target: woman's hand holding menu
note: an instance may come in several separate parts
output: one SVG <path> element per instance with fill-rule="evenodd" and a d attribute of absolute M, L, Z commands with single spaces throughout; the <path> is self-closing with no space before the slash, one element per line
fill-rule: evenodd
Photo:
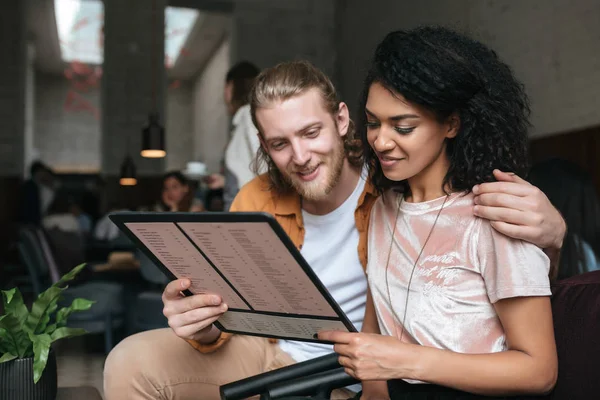
<path fill-rule="evenodd" d="M 169 325 L 173 330 L 176 335 L 184 339 L 190 339 L 206 344 L 214 342 L 218 338 L 220 331 L 212 324 L 228 309 L 226 304 L 222 302 L 221 296 L 211 294 L 198 294 L 190 296 L 184 296 L 181 292 L 189 288 L 191 284 L 190 279 L 179 279 L 169 283 L 166 287 L 163 293 L 162 298 L 164 306 L 163 313 L 168 320 Z"/>

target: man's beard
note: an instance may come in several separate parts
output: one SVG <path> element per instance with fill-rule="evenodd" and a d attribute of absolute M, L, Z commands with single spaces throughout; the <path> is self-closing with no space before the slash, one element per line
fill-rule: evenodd
<path fill-rule="evenodd" d="M 339 183 L 345 159 L 345 153 L 342 138 L 339 137 L 339 142 L 335 147 L 332 153 L 326 156 L 317 163 L 304 168 L 305 171 L 311 171 L 316 168 L 320 168 L 319 175 L 315 180 L 308 182 L 301 181 L 297 176 L 298 169 L 287 171 L 282 175 L 285 179 L 299 194 L 303 198 L 307 200 L 314 201 L 323 200 L 335 187 Z M 324 173 L 327 174 L 323 177 L 320 175 Z"/>

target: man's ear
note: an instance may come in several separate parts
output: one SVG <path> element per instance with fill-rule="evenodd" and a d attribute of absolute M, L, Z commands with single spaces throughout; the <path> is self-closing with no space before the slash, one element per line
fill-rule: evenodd
<path fill-rule="evenodd" d="M 347 106 L 345 102 L 340 102 L 338 109 L 337 115 L 335 116 L 336 120 L 336 124 L 338 129 L 338 132 L 341 137 L 345 136 L 348 132 L 350 121 L 349 111 Z"/>
<path fill-rule="evenodd" d="M 453 113 L 448 119 L 447 125 L 448 129 L 446 134 L 446 138 L 453 138 L 457 135 L 460 128 L 460 118 L 457 113 Z"/>

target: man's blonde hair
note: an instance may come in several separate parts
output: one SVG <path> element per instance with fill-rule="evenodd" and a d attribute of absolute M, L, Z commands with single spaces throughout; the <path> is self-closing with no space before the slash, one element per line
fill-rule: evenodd
<path fill-rule="evenodd" d="M 321 95 L 324 108 L 333 116 L 337 116 L 340 102 L 336 90 L 331 81 L 323 72 L 307 61 L 292 61 L 279 64 L 260 73 L 256 79 L 250 95 L 251 114 L 253 122 L 259 131 L 259 135 L 264 136 L 256 118 L 257 109 L 266 108 L 274 103 L 283 101 L 305 93 L 311 89 L 317 89 Z M 286 192 L 292 189 L 290 185 L 284 178 L 264 148 L 261 145 L 254 162 L 254 169 L 257 174 L 266 163 L 271 188 L 279 192 Z M 345 154 L 351 165 L 359 168 L 363 166 L 363 158 L 360 140 L 355 137 L 355 127 L 353 122 L 350 118 L 347 134 L 343 138 Z"/>

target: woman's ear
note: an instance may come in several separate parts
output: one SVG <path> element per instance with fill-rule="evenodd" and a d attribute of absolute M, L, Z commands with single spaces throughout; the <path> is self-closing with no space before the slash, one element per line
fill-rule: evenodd
<path fill-rule="evenodd" d="M 447 124 L 448 130 L 447 128 L 446 138 L 453 138 L 457 135 L 460 128 L 460 118 L 457 113 L 453 113 L 448 119 Z"/>

